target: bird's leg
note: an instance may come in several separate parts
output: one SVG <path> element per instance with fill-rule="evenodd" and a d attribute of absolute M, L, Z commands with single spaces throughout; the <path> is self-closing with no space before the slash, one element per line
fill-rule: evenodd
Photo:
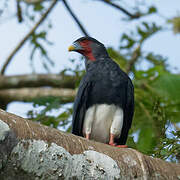
<path fill-rule="evenodd" d="M 85 134 L 85 137 L 88 141 L 90 138 L 90 134 Z"/>
<path fill-rule="evenodd" d="M 114 134 L 110 133 L 110 136 L 109 145 L 115 146 L 114 139 Z"/>
<path fill-rule="evenodd" d="M 129 146 L 125 145 L 116 145 L 116 143 L 114 143 L 114 134 L 110 133 L 110 136 L 109 145 L 121 148 L 127 148 Z"/>

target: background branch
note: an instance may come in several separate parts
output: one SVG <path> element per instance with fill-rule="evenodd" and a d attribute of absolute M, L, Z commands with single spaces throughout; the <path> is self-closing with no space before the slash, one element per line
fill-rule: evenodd
<path fill-rule="evenodd" d="M 100 0 L 103 2 L 109 5 L 110 5 L 115 8 L 121 11 L 132 19 L 136 19 L 142 16 L 138 13 L 136 14 L 134 14 L 130 13 L 130 12 L 118 5 L 108 0 Z"/>
<path fill-rule="evenodd" d="M 10 62 L 14 56 L 20 49 L 28 39 L 35 31 L 39 26 L 46 18 L 51 11 L 58 1 L 59 0 L 54 0 L 50 6 L 47 10 L 42 16 L 40 19 L 30 31 L 21 41 L 10 54 L 6 60 L 0 72 L 1 75 L 4 75 L 6 69 Z"/>
<path fill-rule="evenodd" d="M 21 0 L 28 4 L 33 4 L 40 3 L 44 1 L 48 1 L 46 0 Z"/>
<path fill-rule="evenodd" d="M 15 101 L 32 102 L 34 99 L 42 97 L 47 97 L 52 96 L 58 98 L 60 98 L 61 102 L 62 103 L 66 103 L 73 102 L 74 98 L 76 94 L 76 91 L 72 89 L 54 88 L 19 88 L 17 89 L 10 89 L 0 90 L 0 100 L 1 102 L 1 98 L 7 105 L 10 102 Z"/>
<path fill-rule="evenodd" d="M 17 18 L 19 23 L 21 23 L 23 20 L 22 13 L 22 9 L 20 3 L 20 1 L 18 0 L 16 1 L 17 7 Z"/>
<path fill-rule="evenodd" d="M 141 45 L 138 45 L 138 46 L 134 51 L 132 54 L 132 55 L 131 59 L 127 62 L 126 68 L 126 72 L 127 74 L 131 71 L 134 66 L 134 65 L 138 59 L 141 54 Z"/>
<path fill-rule="evenodd" d="M 79 81 L 78 77 L 73 76 L 69 75 L 57 74 L 27 74 L 29 75 L 25 75 L 7 76 L 1 76 L 0 74 L 0 89 L 16 88 L 33 87 L 49 86 L 53 87 L 64 88 L 70 88 L 74 89 L 76 87 L 75 85 L 77 81 Z"/>
<path fill-rule="evenodd" d="M 75 21 L 84 35 L 86 36 L 90 36 L 89 35 L 81 23 L 78 19 L 77 17 L 68 4 L 66 0 L 62 0 L 62 2 L 63 2 L 65 7 L 66 7 L 67 10 Z"/>

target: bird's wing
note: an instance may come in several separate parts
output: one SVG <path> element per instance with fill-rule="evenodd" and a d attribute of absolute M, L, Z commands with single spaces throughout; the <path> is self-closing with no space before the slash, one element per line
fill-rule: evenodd
<path fill-rule="evenodd" d="M 126 103 L 124 109 L 124 116 L 123 125 L 120 138 L 116 140 L 117 144 L 125 145 L 124 144 L 126 143 L 128 135 L 128 132 L 131 126 L 134 112 L 134 89 L 131 81 L 130 78 L 127 82 L 126 91 Z"/>
<path fill-rule="evenodd" d="M 84 79 L 81 82 L 79 88 L 78 93 L 75 100 L 74 105 L 73 119 L 72 124 L 72 133 L 79 136 L 83 136 L 82 127 L 83 129 L 83 124 L 85 113 L 87 109 L 88 94 L 89 94 L 91 90 L 92 82 L 87 82 L 84 77 Z"/>

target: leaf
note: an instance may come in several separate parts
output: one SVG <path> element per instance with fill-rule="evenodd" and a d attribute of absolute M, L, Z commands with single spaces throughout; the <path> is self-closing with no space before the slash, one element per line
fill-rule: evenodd
<path fill-rule="evenodd" d="M 141 27 L 137 27 L 138 34 L 141 36 L 140 42 L 142 42 L 146 39 L 153 35 L 157 32 L 162 29 L 162 27 L 157 25 L 153 22 L 153 23 L 142 22 L 142 23 Z"/>
<path fill-rule="evenodd" d="M 43 31 L 38 34 L 36 34 L 36 38 L 39 38 L 46 39 L 46 37 L 47 33 L 44 31 Z"/>
<path fill-rule="evenodd" d="M 127 142 L 128 147 L 136 149 L 136 144 L 133 137 L 131 136 L 129 136 Z"/>
<path fill-rule="evenodd" d="M 147 36 L 146 35 L 146 32 L 141 29 L 140 27 L 137 27 L 137 30 L 138 34 L 142 36 L 143 37 Z"/>
<path fill-rule="evenodd" d="M 40 11 L 44 9 L 44 8 L 41 3 L 35 3 L 34 7 L 34 11 Z"/>
<path fill-rule="evenodd" d="M 168 20 L 168 23 L 171 23 L 173 26 L 173 32 L 176 34 L 180 33 L 180 16 L 176 16 L 178 17 L 175 17 L 171 19 Z"/>
<path fill-rule="evenodd" d="M 168 65 L 166 64 L 167 58 L 165 58 L 161 55 L 157 55 L 151 52 L 147 54 L 145 58 L 154 65 L 163 66 L 165 67 L 166 66 Z"/>
<path fill-rule="evenodd" d="M 165 73 L 161 75 L 156 79 L 154 80 L 153 85 L 152 83 L 154 90 L 155 88 L 157 92 L 162 96 L 167 97 L 175 101 L 180 101 L 180 75 L 172 74 L 171 74 L 167 72 L 168 73 Z"/>
<path fill-rule="evenodd" d="M 124 33 L 122 36 L 120 41 L 126 45 L 122 45 L 121 44 L 120 49 L 125 49 L 133 47 L 133 46 L 136 42 L 133 38 L 128 35 Z"/>
<path fill-rule="evenodd" d="M 144 124 L 144 128 L 143 126 L 142 129 L 141 128 L 138 140 L 137 145 L 138 150 L 139 150 L 144 153 L 149 154 L 151 154 L 153 151 L 154 147 L 156 143 L 155 144 L 156 140 L 152 129 L 152 126 L 147 125 L 149 124 Z"/>
<path fill-rule="evenodd" d="M 151 6 L 150 8 L 149 6 L 148 13 L 149 14 L 156 13 L 157 12 L 157 8 L 155 6 Z"/>
<path fill-rule="evenodd" d="M 117 51 L 112 48 L 108 48 L 108 53 L 110 56 L 122 69 L 125 68 L 127 61 L 123 55 L 121 54 L 119 54 L 121 53 Z"/>

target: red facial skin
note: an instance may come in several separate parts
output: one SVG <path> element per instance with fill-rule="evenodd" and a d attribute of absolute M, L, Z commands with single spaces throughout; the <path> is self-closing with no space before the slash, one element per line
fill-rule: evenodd
<path fill-rule="evenodd" d="M 87 60 L 95 61 L 96 60 L 94 56 L 93 55 L 92 50 L 90 46 L 91 42 L 87 40 L 84 40 L 80 42 L 79 43 L 84 50 L 79 50 L 78 52 L 82 54 L 83 55 L 89 59 Z"/>

